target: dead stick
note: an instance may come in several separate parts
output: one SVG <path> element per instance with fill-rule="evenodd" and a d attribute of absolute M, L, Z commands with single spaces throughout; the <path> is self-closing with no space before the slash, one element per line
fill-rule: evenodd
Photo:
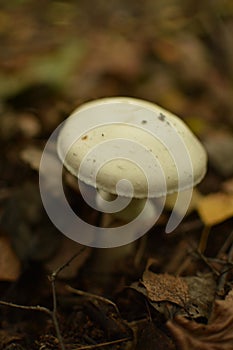
<path fill-rule="evenodd" d="M 2 301 L 0 299 L 0 305 L 2 305 L 6 306 L 20 309 L 24 310 L 33 311 L 38 311 L 43 312 L 47 314 L 51 317 L 52 313 L 48 308 L 42 306 L 36 305 L 38 306 L 31 306 L 21 305 L 10 302 Z"/>
<path fill-rule="evenodd" d="M 115 310 L 119 315 L 119 311 L 118 308 L 116 304 L 110 300 L 101 296 L 91 293 L 79 290 L 76 289 L 68 285 L 67 284 L 66 289 L 69 291 L 75 294 L 82 296 L 84 296 L 91 299 L 95 299 L 107 304 L 112 305 Z"/>
<path fill-rule="evenodd" d="M 124 338 L 120 339 L 113 341 L 106 342 L 98 344 L 90 345 L 81 346 L 81 347 L 73 349 L 74 350 L 89 350 L 93 349 L 100 348 L 110 345 L 112 345 L 120 343 L 131 340 L 131 338 Z"/>
<path fill-rule="evenodd" d="M 56 279 L 60 272 L 67 267 L 68 267 L 71 262 L 78 256 L 82 253 L 85 248 L 84 246 L 82 249 L 81 249 L 69 259 L 66 263 L 59 267 L 49 276 L 49 281 L 50 279 L 52 289 L 53 305 L 53 309 L 51 313 L 54 325 L 58 340 L 59 340 L 60 346 L 62 350 L 65 350 L 65 348 L 63 340 L 60 329 L 59 323 L 57 317 L 57 302 L 56 289 L 55 285 Z"/>

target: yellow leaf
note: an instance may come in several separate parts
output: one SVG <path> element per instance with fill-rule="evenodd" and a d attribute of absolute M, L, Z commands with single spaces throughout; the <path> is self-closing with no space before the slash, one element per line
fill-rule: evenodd
<path fill-rule="evenodd" d="M 214 193 L 201 198 L 199 200 L 197 207 L 198 212 L 202 220 L 206 226 L 212 226 L 220 223 L 232 217 L 233 215 L 233 194 L 227 194 L 219 192 L 218 193 Z"/>

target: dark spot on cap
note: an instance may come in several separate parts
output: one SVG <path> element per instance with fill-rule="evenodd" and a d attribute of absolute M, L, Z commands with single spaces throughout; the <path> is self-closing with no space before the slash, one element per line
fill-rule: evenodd
<path fill-rule="evenodd" d="M 141 124 L 146 124 L 147 122 L 147 120 L 143 120 L 142 119 Z"/>
<path fill-rule="evenodd" d="M 85 140 L 89 137 L 86 135 L 85 135 L 80 139 Z"/>
<path fill-rule="evenodd" d="M 163 113 L 160 113 L 159 117 L 158 118 L 159 120 L 164 121 L 165 121 L 166 117 Z"/>
<path fill-rule="evenodd" d="M 104 133 L 102 133 L 102 137 L 106 136 L 104 134 Z"/>

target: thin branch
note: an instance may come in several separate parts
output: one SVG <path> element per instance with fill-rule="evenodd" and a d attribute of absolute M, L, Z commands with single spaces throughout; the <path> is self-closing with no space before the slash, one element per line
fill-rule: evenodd
<path fill-rule="evenodd" d="M 216 294 L 221 296 L 224 292 L 224 288 L 227 283 L 228 276 L 230 271 L 232 270 L 232 266 L 229 267 L 229 263 L 230 265 L 232 263 L 233 255 L 233 242 L 232 242 L 228 253 L 226 265 L 228 265 L 228 266 L 226 269 L 224 265 L 222 268 L 222 272 L 221 270 L 220 277 L 218 283 Z"/>
<path fill-rule="evenodd" d="M 220 274 L 218 270 L 214 268 L 210 262 L 210 259 L 206 257 L 203 253 L 200 252 L 202 251 L 197 250 L 193 253 L 194 257 L 196 254 L 209 268 L 213 273 L 214 275 L 219 276 Z"/>
<path fill-rule="evenodd" d="M 98 295 L 83 291 L 79 290 L 76 289 L 68 285 L 67 284 L 66 288 L 69 292 L 82 296 L 84 296 L 90 299 L 93 299 L 98 300 L 106 304 L 108 304 L 112 306 L 118 314 L 120 313 L 118 308 L 116 304 L 112 301 L 108 299 Z"/>
<path fill-rule="evenodd" d="M 83 252 L 86 248 L 87 247 L 82 247 L 79 251 L 72 256 L 68 261 L 61 266 L 56 269 L 50 276 L 50 280 L 55 279 L 56 279 L 56 278 L 62 270 L 69 266 L 71 262 Z"/>
<path fill-rule="evenodd" d="M 201 237 L 199 243 L 198 250 L 202 253 L 204 253 L 205 250 L 207 245 L 210 232 L 212 227 L 210 226 L 204 226 L 203 231 L 202 229 Z"/>
<path fill-rule="evenodd" d="M 50 316 L 50 317 L 52 316 L 52 312 L 47 308 L 42 306 L 36 305 L 38 306 L 31 306 L 21 305 L 13 303 L 0 300 L 0 305 L 2 305 L 6 306 L 20 309 L 24 310 L 33 311 L 38 311 L 43 312 Z"/>
<path fill-rule="evenodd" d="M 233 231 L 232 231 L 225 241 L 221 248 L 220 249 L 217 254 L 217 258 L 219 258 L 224 254 L 225 254 L 227 250 L 231 247 L 233 240 Z"/>
<path fill-rule="evenodd" d="M 51 313 L 56 333 L 58 339 L 60 344 L 61 350 L 65 350 L 65 347 L 61 333 L 59 324 L 57 316 L 57 302 L 56 289 L 55 285 L 56 279 L 60 272 L 64 269 L 69 266 L 70 263 L 86 249 L 86 247 L 83 247 L 75 254 L 64 264 L 56 269 L 49 277 L 49 279 L 51 283 L 52 291 L 53 305 L 53 309 Z"/>
<path fill-rule="evenodd" d="M 53 298 L 53 304 L 52 317 L 56 333 L 58 339 L 60 344 L 61 349 L 64 350 L 65 350 L 65 348 L 62 336 L 61 334 L 59 325 L 57 317 L 57 300 L 55 286 L 55 279 L 51 279 L 52 292 Z"/>
<path fill-rule="evenodd" d="M 227 262 L 225 258 L 225 261 L 224 259 L 214 258 L 209 257 L 207 258 L 208 260 L 209 261 L 213 263 L 216 263 L 222 265 L 226 265 L 226 262 L 230 267 L 231 265 L 232 267 L 233 263 Z"/>
<path fill-rule="evenodd" d="M 100 344 L 88 345 L 82 346 L 78 348 L 72 349 L 75 350 L 90 350 L 104 347 L 110 345 L 118 344 L 126 341 L 133 340 L 130 338 L 123 338 L 121 339 L 120 339 L 112 341 L 101 343 Z"/>

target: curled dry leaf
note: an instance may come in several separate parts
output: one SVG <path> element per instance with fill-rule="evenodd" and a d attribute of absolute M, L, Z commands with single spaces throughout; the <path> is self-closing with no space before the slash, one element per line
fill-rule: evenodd
<path fill-rule="evenodd" d="M 173 320 L 168 320 L 167 325 L 177 343 L 178 349 L 183 350 L 233 350 L 233 334 L 232 330 L 233 326 L 233 308 L 232 297 L 228 297 L 224 300 L 215 301 L 214 307 L 208 323 L 207 325 L 203 324 L 199 324 L 194 321 L 191 321 L 181 316 L 176 316 Z"/>

